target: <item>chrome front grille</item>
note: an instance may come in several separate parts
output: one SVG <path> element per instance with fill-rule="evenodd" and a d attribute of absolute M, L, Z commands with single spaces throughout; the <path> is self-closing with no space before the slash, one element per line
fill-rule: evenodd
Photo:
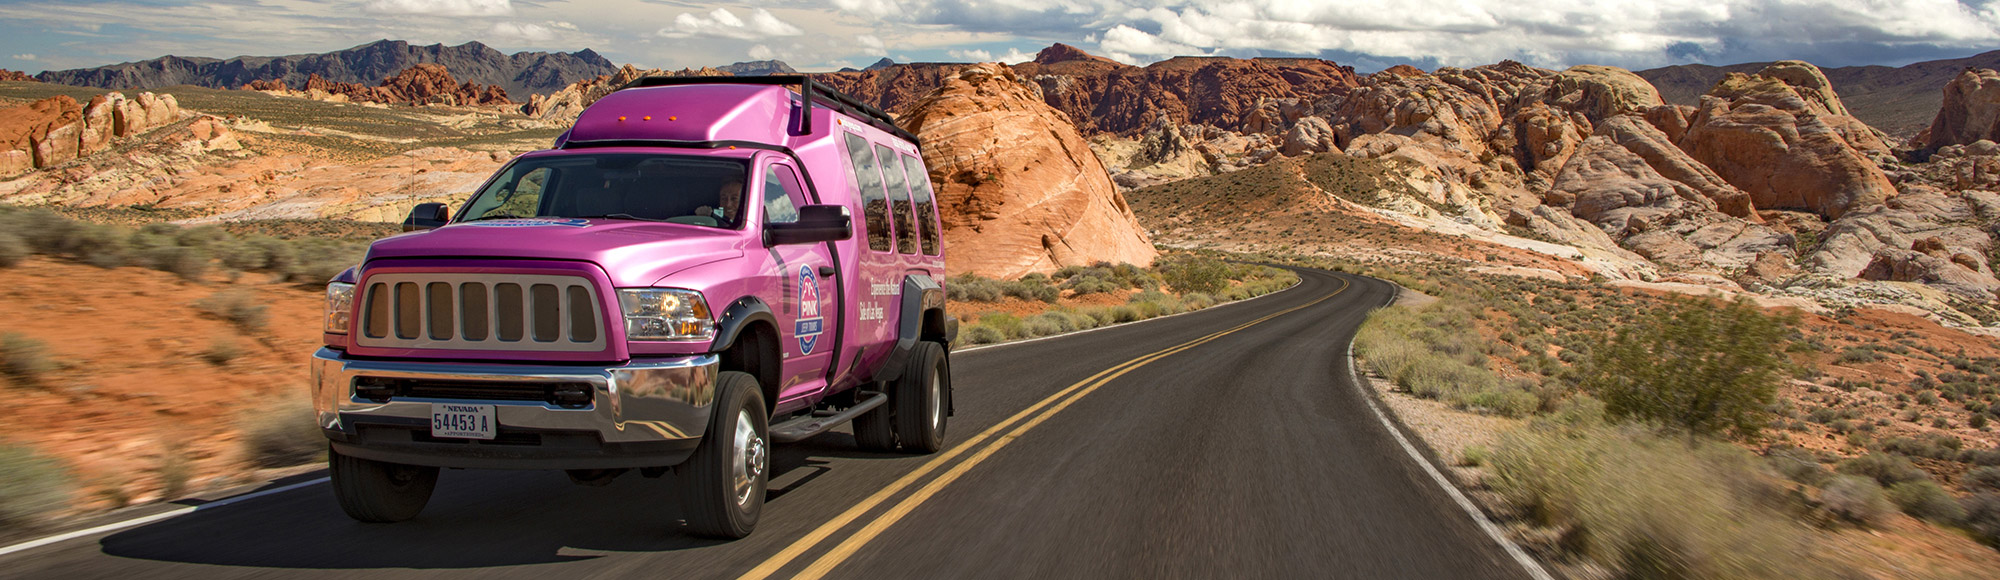
<path fill-rule="evenodd" d="M 605 349 L 604 314 L 592 283 L 577 276 L 543 275 L 421 273 L 387 273 L 370 276 L 362 296 L 356 344 L 364 347 L 474 350 L 588 352 Z"/>

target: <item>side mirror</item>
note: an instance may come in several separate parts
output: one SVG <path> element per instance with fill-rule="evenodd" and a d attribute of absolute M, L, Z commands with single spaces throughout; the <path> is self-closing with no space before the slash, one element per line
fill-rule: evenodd
<path fill-rule="evenodd" d="M 798 218 L 795 222 L 765 224 L 763 234 L 765 247 L 788 244 L 817 243 L 844 240 L 852 237 L 852 218 L 848 208 L 840 205 L 807 205 L 797 208 Z"/>
<path fill-rule="evenodd" d="M 441 203 L 423 203 L 417 205 L 402 224 L 402 231 L 406 232 L 432 229 L 446 224 L 450 217 L 448 205 Z"/>

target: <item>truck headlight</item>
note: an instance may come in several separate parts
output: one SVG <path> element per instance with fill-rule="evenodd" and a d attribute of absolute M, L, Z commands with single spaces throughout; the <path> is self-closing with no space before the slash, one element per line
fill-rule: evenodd
<path fill-rule="evenodd" d="M 348 334 L 350 327 L 355 285 L 350 283 L 333 282 L 328 284 L 326 291 L 325 314 L 325 320 L 324 329 L 326 333 L 337 334 Z"/>
<path fill-rule="evenodd" d="M 627 337 L 633 340 L 712 340 L 715 335 L 715 322 L 701 293 L 689 290 L 648 288 L 644 289 L 619 289 L 619 299 L 624 318 Z"/>

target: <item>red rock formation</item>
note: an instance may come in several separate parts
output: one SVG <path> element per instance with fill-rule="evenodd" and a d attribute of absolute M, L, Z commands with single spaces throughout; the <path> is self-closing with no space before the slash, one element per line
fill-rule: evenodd
<path fill-rule="evenodd" d="M 23 72 L 15 71 L 4 69 L 0 69 L 0 81 L 27 82 L 40 82 L 40 80 Z"/>
<path fill-rule="evenodd" d="M 342 96 L 352 102 L 370 102 L 388 104 L 469 106 L 513 104 L 498 85 L 480 85 L 472 82 L 458 83 L 443 65 L 420 63 L 384 80 L 379 86 L 371 87 L 356 83 L 331 82 L 315 74 L 309 76 L 302 90 L 310 96 L 319 93 Z M 250 83 L 243 88 L 252 90 L 286 90 L 283 82 L 273 81 L 269 83 Z"/>
<path fill-rule="evenodd" d="M 19 107 L 0 110 L 0 176 L 11 176 L 39 168 L 46 168 L 109 149 L 115 140 L 180 121 L 182 114 L 173 96 L 141 93 L 137 99 L 127 100 L 122 93 L 110 93 L 93 98 L 86 106 L 67 96 L 56 96 Z"/>
<path fill-rule="evenodd" d="M 2000 72 L 1990 69 L 1966 69 L 1944 87 L 1943 104 L 1929 127 L 1911 141 L 1918 146 L 1932 151 L 1946 146 L 1970 144 L 1980 140 L 2000 141 Z"/>
<path fill-rule="evenodd" d="M 1012 66 L 1017 76 L 1038 88 L 1038 99 L 1068 115 L 1085 134 L 1135 134 L 1147 129 L 1155 118 L 1166 118 L 1177 124 L 1205 124 L 1235 131 L 1283 133 L 1319 99 L 1343 93 L 1361 82 L 1349 67 L 1318 59 L 1181 57 L 1138 68 L 1095 56 L 1068 45 L 1056 44 L 1038 53 L 1036 60 Z M 898 64 L 881 70 L 826 74 L 815 78 L 886 111 L 900 111 L 969 65 L 953 63 Z M 1282 124 L 1272 122 L 1271 111 L 1292 110 Z"/>
<path fill-rule="evenodd" d="M 1083 137 L 1073 128 L 1067 115 L 1040 101 L 1034 89 L 1002 64 L 981 64 L 965 67 L 940 88 L 911 105 L 899 124 L 923 138 L 925 159 L 945 218 L 944 242 L 950 247 L 954 270 L 1006 279 L 1101 261 L 1149 265 L 1156 254 L 1142 228 Z"/>
<path fill-rule="evenodd" d="M 1786 61 L 1774 64 L 1758 75 L 1730 74 L 1703 99 L 1678 146 L 1735 186 L 1750 194 L 1757 208 L 1810 210 L 1832 220 L 1858 207 L 1877 205 L 1897 194 L 1894 186 L 1865 152 L 1876 145 L 1867 140 L 1873 132 L 1849 117 L 1816 68 L 1802 62 Z"/>
<path fill-rule="evenodd" d="M 289 91 L 289 88 L 283 80 L 275 79 L 270 80 L 261 80 L 253 81 L 242 86 L 240 90 L 269 91 Z"/>
<path fill-rule="evenodd" d="M 627 64 L 613 75 L 604 75 L 579 81 L 549 95 L 534 95 L 520 108 L 523 114 L 535 118 L 560 122 L 569 122 L 577 118 L 583 110 L 595 101 L 637 79 L 648 76 L 730 76 L 730 74 L 710 67 L 672 71 L 661 69 L 642 70 Z"/>

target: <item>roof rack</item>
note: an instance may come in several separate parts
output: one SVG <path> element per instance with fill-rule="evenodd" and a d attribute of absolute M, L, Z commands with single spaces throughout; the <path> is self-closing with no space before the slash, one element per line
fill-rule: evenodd
<path fill-rule="evenodd" d="M 793 75 L 731 76 L 649 76 L 638 78 L 617 90 L 646 87 L 716 84 L 774 85 L 778 86 L 795 85 L 806 101 L 859 118 L 876 127 L 914 144 L 921 145 L 917 136 L 898 126 L 888 114 L 870 105 L 815 80 L 809 75 Z M 812 125 L 812 107 L 805 107 L 802 113 L 802 127 L 809 132 Z"/>

